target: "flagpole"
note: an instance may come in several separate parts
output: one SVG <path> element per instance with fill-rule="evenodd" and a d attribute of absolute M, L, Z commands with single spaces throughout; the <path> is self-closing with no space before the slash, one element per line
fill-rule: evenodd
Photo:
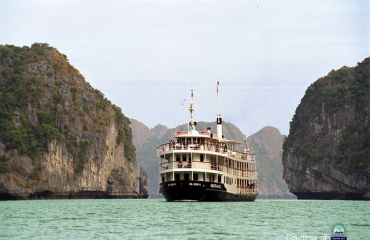
<path fill-rule="evenodd" d="M 190 131 L 195 130 L 194 125 L 193 115 L 194 111 L 193 100 L 193 89 L 191 89 L 191 99 L 189 104 L 190 120 L 189 124 L 188 125 L 188 131 Z"/>
<path fill-rule="evenodd" d="M 217 83 L 217 118 L 220 117 L 220 113 L 219 98 L 219 80 Z"/>
<path fill-rule="evenodd" d="M 217 138 L 219 141 L 223 139 L 222 128 L 222 120 L 220 111 L 219 100 L 219 80 L 217 83 L 217 115 L 216 122 L 217 134 Z"/>

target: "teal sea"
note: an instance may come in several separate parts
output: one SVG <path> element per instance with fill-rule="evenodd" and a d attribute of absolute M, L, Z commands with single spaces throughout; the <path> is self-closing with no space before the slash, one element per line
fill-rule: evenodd
<path fill-rule="evenodd" d="M 344 225 L 349 240 L 370 240 L 370 202 L 360 201 L 322 201 L 290 200 L 258 200 L 254 202 L 224 202 L 220 203 L 194 202 L 166 202 L 161 199 L 137 200 L 46 200 L 8 201 L 0 202 L 0 239 L 135 239 L 295 239 L 328 239 L 334 225 L 338 223 Z"/>

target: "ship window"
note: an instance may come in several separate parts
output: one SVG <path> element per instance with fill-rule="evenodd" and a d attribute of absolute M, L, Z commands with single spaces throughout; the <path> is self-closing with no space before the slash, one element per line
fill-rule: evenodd
<path fill-rule="evenodd" d="M 194 173 L 193 175 L 193 179 L 194 181 L 198 181 L 198 173 Z"/>
<path fill-rule="evenodd" d="M 221 182 L 221 175 L 218 175 L 218 182 Z"/>
<path fill-rule="evenodd" d="M 203 162 L 204 160 L 204 154 L 200 154 L 200 162 Z"/>
<path fill-rule="evenodd" d="M 176 155 L 176 161 L 179 162 L 180 162 L 180 155 Z"/>
<path fill-rule="evenodd" d="M 165 179 L 163 174 L 162 177 L 162 182 L 165 182 Z"/>
<path fill-rule="evenodd" d="M 192 155 L 190 154 L 188 154 L 188 161 L 191 162 L 192 160 Z"/>
<path fill-rule="evenodd" d="M 180 181 L 180 174 L 175 174 L 175 181 Z"/>
<path fill-rule="evenodd" d="M 186 154 L 185 154 L 183 155 L 182 156 L 182 161 L 186 161 Z"/>
<path fill-rule="evenodd" d="M 184 174 L 184 180 L 189 180 L 189 174 Z"/>

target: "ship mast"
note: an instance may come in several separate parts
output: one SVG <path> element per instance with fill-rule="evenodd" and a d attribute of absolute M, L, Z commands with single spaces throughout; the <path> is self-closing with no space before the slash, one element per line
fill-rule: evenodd
<path fill-rule="evenodd" d="M 217 138 L 218 140 L 222 140 L 223 139 L 222 126 L 222 120 L 220 111 L 219 100 L 219 80 L 217 83 L 217 116 L 216 120 L 217 128 Z"/>
<path fill-rule="evenodd" d="M 193 98 L 193 89 L 191 89 L 191 100 L 189 104 L 190 120 L 188 126 L 188 132 L 190 132 L 194 130 L 195 130 L 195 125 L 193 117 L 195 111 L 194 107 Z"/>
<path fill-rule="evenodd" d="M 246 137 L 245 137 L 243 141 L 244 143 L 245 148 L 244 149 L 244 153 L 249 153 L 250 152 L 248 144 L 248 141 Z"/>

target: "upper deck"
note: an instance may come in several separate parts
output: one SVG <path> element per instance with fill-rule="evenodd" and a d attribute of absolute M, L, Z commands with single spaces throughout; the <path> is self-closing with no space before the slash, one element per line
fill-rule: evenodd
<path fill-rule="evenodd" d="M 160 145 L 157 149 L 158 156 L 174 153 L 193 153 L 195 152 L 200 153 L 217 155 L 227 157 L 235 160 L 242 161 L 255 162 L 255 155 L 248 151 L 242 152 L 235 150 L 235 144 L 240 144 L 240 142 L 224 139 L 220 141 L 211 137 L 213 136 L 205 131 L 191 133 L 185 133 L 179 130 L 176 134 L 176 141 L 171 141 L 167 143 Z"/>

